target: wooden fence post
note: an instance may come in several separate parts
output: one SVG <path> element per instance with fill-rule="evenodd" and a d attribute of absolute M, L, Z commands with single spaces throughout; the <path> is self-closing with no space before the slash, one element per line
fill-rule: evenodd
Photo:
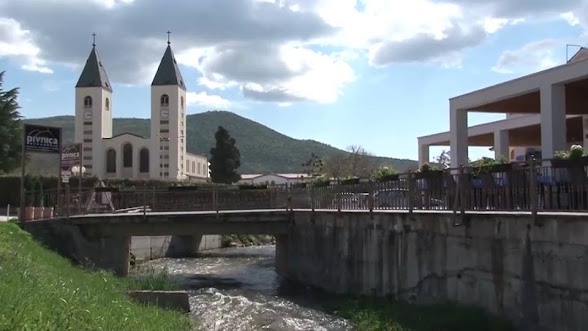
<path fill-rule="evenodd" d="M 374 201 L 374 183 L 370 180 L 368 183 L 368 195 L 369 193 L 368 200 L 368 207 L 370 215 L 370 218 L 373 219 Z"/>
<path fill-rule="evenodd" d="M 459 172 L 458 177 L 459 195 L 459 199 L 460 213 L 462 216 L 462 223 L 463 221 L 463 215 L 465 214 L 466 202 L 466 193 L 465 191 L 466 187 L 464 169 L 465 169 L 463 164 L 460 164 Z"/>
<path fill-rule="evenodd" d="M 533 221 L 537 221 L 536 220 L 538 209 L 538 201 L 537 182 L 537 178 L 535 170 L 535 159 L 533 156 L 530 161 L 530 183 L 529 187 L 530 189 L 529 193 L 531 196 L 531 209 L 532 217 Z"/>
<path fill-rule="evenodd" d="M 409 213 L 412 213 L 414 208 L 413 204 L 414 192 L 413 174 L 412 170 L 409 170 L 408 175 L 408 209 Z"/>
<path fill-rule="evenodd" d="M 292 205 L 292 185 L 287 185 L 287 197 L 286 210 L 290 210 L 291 211 L 293 210 Z"/>
<path fill-rule="evenodd" d="M 314 212 L 315 210 L 315 189 L 314 185 L 311 185 L 310 192 L 310 203 L 311 211 Z"/>
<path fill-rule="evenodd" d="M 341 182 L 339 181 L 338 180 L 335 189 L 337 207 L 338 212 L 341 212 L 342 206 L 341 196 L 342 190 Z"/>

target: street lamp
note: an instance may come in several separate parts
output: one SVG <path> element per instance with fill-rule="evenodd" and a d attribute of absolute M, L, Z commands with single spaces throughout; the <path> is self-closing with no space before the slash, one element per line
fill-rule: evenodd
<path fill-rule="evenodd" d="M 87 169 L 83 166 L 78 166 L 76 165 L 71 167 L 71 173 L 75 176 L 79 176 L 78 179 L 78 211 L 81 211 L 82 188 L 82 178 Z"/>

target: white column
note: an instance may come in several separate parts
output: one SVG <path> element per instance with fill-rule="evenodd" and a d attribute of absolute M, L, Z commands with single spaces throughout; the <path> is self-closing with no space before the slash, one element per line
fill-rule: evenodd
<path fill-rule="evenodd" d="M 419 143 L 419 152 L 418 156 L 419 168 L 424 164 L 430 162 L 430 154 L 429 145 L 424 144 L 420 142 Z"/>
<path fill-rule="evenodd" d="M 547 159 L 553 158 L 555 152 L 561 150 L 565 150 L 567 146 L 566 141 L 566 118 L 565 95 L 565 86 L 562 84 L 554 85 L 542 86 L 540 90 L 540 105 L 541 127 L 541 142 L 542 158 Z"/>
<path fill-rule="evenodd" d="M 498 130 L 494 132 L 494 145 L 495 159 L 499 159 L 502 155 L 506 160 L 510 161 L 509 148 L 509 130 Z"/>
<path fill-rule="evenodd" d="M 467 115 L 467 111 L 463 110 L 460 110 L 450 107 L 450 148 L 452 168 L 457 168 L 462 164 L 467 166 L 468 156 L 468 136 Z"/>

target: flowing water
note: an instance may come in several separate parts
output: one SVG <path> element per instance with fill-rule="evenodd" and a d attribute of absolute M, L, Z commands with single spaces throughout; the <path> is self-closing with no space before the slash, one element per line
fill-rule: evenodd
<path fill-rule="evenodd" d="M 143 266 L 156 268 L 166 268 L 175 278 L 179 279 L 190 292 L 190 303 L 193 317 L 198 330 L 352 330 L 349 321 L 332 316 L 320 311 L 320 306 L 325 296 L 303 286 L 289 282 L 277 275 L 275 268 L 275 245 L 243 248 L 228 248 L 203 252 L 199 258 L 161 259 L 147 262 Z"/>

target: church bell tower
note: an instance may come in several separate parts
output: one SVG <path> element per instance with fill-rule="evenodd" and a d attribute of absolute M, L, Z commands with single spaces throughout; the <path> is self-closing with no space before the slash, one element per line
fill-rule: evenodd
<path fill-rule="evenodd" d="M 186 155 L 186 114 L 185 110 L 186 94 L 186 87 L 171 47 L 168 33 L 168 44 L 151 85 L 151 141 L 152 151 L 150 155 L 150 177 L 155 179 L 172 180 L 186 179 L 185 173 L 189 169 L 184 169 Z"/>
<path fill-rule="evenodd" d="M 94 40 L 91 51 L 81 74 L 75 88 L 75 143 L 83 143 L 83 165 L 87 170 L 87 174 L 98 176 L 103 176 L 105 172 L 105 166 L 103 148 L 102 138 L 112 138 L 112 88 L 105 70 L 101 62 L 96 49 L 95 38 L 96 34 L 93 34 Z"/>

